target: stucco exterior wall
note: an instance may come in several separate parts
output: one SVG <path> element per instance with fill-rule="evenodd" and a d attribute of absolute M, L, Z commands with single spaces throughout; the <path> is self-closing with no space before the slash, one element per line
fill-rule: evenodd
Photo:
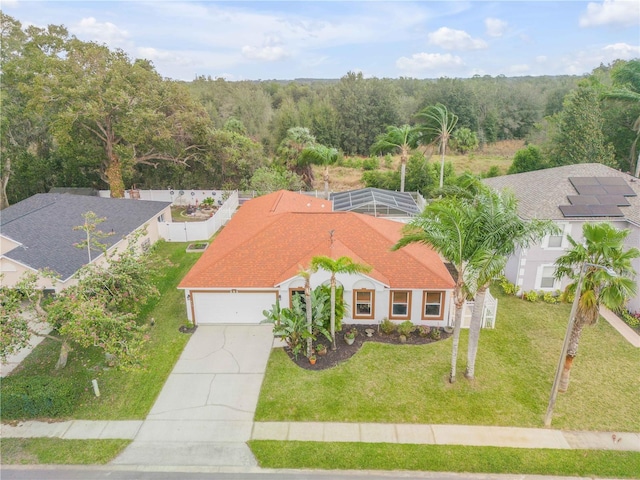
<path fill-rule="evenodd" d="M 582 230 L 584 221 L 562 221 L 557 223 L 563 230 L 564 234 L 561 247 L 549 246 L 549 237 L 544 238 L 539 244 L 517 252 L 509 259 L 505 268 L 505 275 L 508 280 L 518 286 L 520 294 L 532 290 L 553 292 L 557 290 L 563 290 L 569 282 L 567 278 L 554 282 L 553 287 L 543 287 L 541 283 L 544 268 L 553 266 L 556 260 L 560 256 L 571 246 L 567 239 L 568 234 L 578 243 L 583 242 Z M 629 229 L 630 233 L 626 242 L 626 248 L 640 248 L 640 228 L 623 220 L 616 222 L 609 222 L 618 229 Z M 629 301 L 628 308 L 633 311 L 640 311 L 640 293 Z M 636 272 L 636 283 L 640 284 L 640 259 L 634 259 L 633 266 Z"/>
<path fill-rule="evenodd" d="M 0 255 L 4 254 L 9 251 L 10 251 L 19 246 L 19 243 L 16 242 L 4 236 L 0 235 Z"/>
<path fill-rule="evenodd" d="M 337 284 L 344 286 L 344 299 L 348 305 L 343 322 L 348 323 L 374 324 L 379 323 L 385 318 L 390 318 L 391 289 L 386 286 L 367 277 L 358 275 L 336 275 Z M 450 316 L 452 296 L 452 291 L 445 291 L 442 309 L 442 319 L 422 320 L 423 297 L 424 289 L 392 289 L 394 290 L 411 292 L 410 313 L 408 318 L 394 319 L 392 321 L 399 323 L 408 319 L 417 325 L 440 326 L 448 326 L 453 324 L 453 320 Z M 354 289 L 368 289 L 375 290 L 373 318 L 369 319 L 354 318 Z M 291 289 L 304 288 L 304 280 L 300 277 L 294 277 L 280 286 L 280 307 L 289 307 L 291 300 Z M 320 285 L 330 283 L 330 273 L 320 271 L 312 275 L 311 285 L 313 289 Z"/>

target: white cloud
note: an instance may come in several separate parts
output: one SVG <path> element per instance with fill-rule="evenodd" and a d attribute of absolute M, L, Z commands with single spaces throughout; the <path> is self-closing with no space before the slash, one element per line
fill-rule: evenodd
<path fill-rule="evenodd" d="M 579 23 L 581 27 L 588 27 L 606 25 L 611 25 L 630 26 L 640 24 L 640 3 L 636 0 L 605 0 L 601 3 L 588 3 L 586 12 L 581 15 Z"/>
<path fill-rule="evenodd" d="M 396 66 L 400 69 L 405 71 L 414 72 L 436 69 L 458 68 L 464 66 L 464 63 L 460 57 L 449 54 L 429 53 L 415 53 L 410 58 L 406 57 L 400 57 L 396 62 Z"/>
<path fill-rule="evenodd" d="M 563 69 L 564 73 L 569 74 L 582 75 L 591 71 L 600 64 L 607 64 L 619 59 L 628 60 L 640 56 L 640 46 L 631 45 L 624 43 L 609 44 L 599 49 L 581 51 L 573 53 L 572 55 L 561 58 L 560 63 Z"/>
<path fill-rule="evenodd" d="M 257 47 L 244 45 L 241 50 L 244 57 L 252 60 L 271 61 L 277 61 L 288 57 L 289 55 L 282 46 L 269 46 Z"/>
<path fill-rule="evenodd" d="M 609 57 L 610 61 L 618 59 L 629 60 L 638 56 L 640 56 L 640 46 L 635 46 L 624 43 L 617 43 L 603 47 L 604 55 Z"/>
<path fill-rule="evenodd" d="M 451 29 L 447 27 L 441 27 L 441 28 L 428 34 L 429 43 L 435 45 L 447 50 L 474 50 L 487 48 L 486 42 L 480 39 L 474 39 L 466 31 Z"/>
<path fill-rule="evenodd" d="M 509 67 L 508 70 L 510 73 L 517 74 L 521 74 L 526 73 L 530 71 L 530 66 L 526 64 L 517 64 Z"/>
<path fill-rule="evenodd" d="M 128 32 L 118 27 L 114 24 L 109 22 L 100 23 L 93 17 L 83 18 L 79 23 L 70 28 L 71 33 L 88 40 L 95 41 L 99 43 L 103 43 L 113 47 L 122 47 L 127 41 L 130 36 Z"/>
<path fill-rule="evenodd" d="M 198 65 L 198 63 L 193 60 L 189 54 L 175 52 L 173 51 L 161 50 L 151 47 L 138 47 L 136 50 L 137 56 L 151 61 L 155 64 L 157 63 L 172 64 L 182 66 Z"/>
<path fill-rule="evenodd" d="M 535 59 L 537 63 L 543 63 L 547 62 L 548 58 L 548 57 L 544 55 L 540 55 L 535 58 Z"/>
<path fill-rule="evenodd" d="M 485 19 L 485 23 L 487 35 L 494 37 L 499 37 L 503 35 L 507 29 L 508 23 L 499 19 L 490 17 Z"/>

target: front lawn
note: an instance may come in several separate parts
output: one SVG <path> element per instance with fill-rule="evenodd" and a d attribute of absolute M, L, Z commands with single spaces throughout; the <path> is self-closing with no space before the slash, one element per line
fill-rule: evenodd
<path fill-rule="evenodd" d="M 467 332 L 463 330 L 458 361 L 458 382 L 452 385 L 447 382 L 451 349 L 451 339 L 422 346 L 403 346 L 368 343 L 347 362 L 329 370 L 311 371 L 298 368 L 282 350 L 274 350 L 270 358 L 255 417 L 256 421 L 306 421 L 456 424 L 541 427 L 567 323 L 570 306 L 532 303 L 498 294 L 500 302 L 495 330 L 482 330 L 474 383 L 467 381 L 463 375 L 466 359 Z M 553 428 L 584 430 L 640 431 L 640 417 L 637 413 L 639 349 L 632 347 L 602 318 L 595 327 L 585 329 L 574 365 L 569 391 L 558 398 L 553 419 Z"/>
<path fill-rule="evenodd" d="M 2 393 L 17 383 L 29 383 L 30 378 L 39 377 L 70 383 L 81 392 L 78 398 L 58 400 L 63 403 L 63 413 L 49 416 L 61 419 L 115 420 L 142 419 L 146 416 L 189 338 L 177 329 L 187 321 L 183 291 L 177 291 L 176 286 L 201 255 L 185 252 L 187 243 L 175 243 L 159 242 L 152 253 L 159 261 L 168 260 L 169 264 L 164 264 L 154 281 L 161 294 L 160 298 L 145 305 L 139 319 L 148 324 L 153 317 L 156 324 L 149 329 L 150 338 L 144 350 L 143 369 L 131 372 L 105 368 L 104 356 L 94 349 L 74 349 L 70 354 L 67 366 L 58 372 L 54 369 L 59 349 L 59 343 L 46 339 L 30 354 L 16 371 L 2 382 Z M 101 395 L 98 399 L 93 394 L 91 382 L 94 378 L 98 381 Z M 3 410 L 3 420 L 15 419 L 9 416 Z"/>

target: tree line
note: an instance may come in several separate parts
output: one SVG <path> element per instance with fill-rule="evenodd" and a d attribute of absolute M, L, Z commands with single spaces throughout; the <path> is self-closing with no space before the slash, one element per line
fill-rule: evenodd
<path fill-rule="evenodd" d="M 436 80 L 369 78 L 353 71 L 336 80 L 257 81 L 229 82 L 219 78 L 199 77 L 188 83 L 163 78 L 148 60 L 130 58 L 125 52 L 75 38 L 63 26 L 23 27 L 19 21 L 0 12 L 2 25 L 0 138 L 1 158 L 0 207 L 57 186 L 110 188 L 113 196 L 122 196 L 126 188 L 274 188 L 304 188 L 314 183 L 312 164 L 330 165 L 344 156 L 367 156 L 383 152 L 380 138 L 406 128 L 418 128 L 422 140 L 408 144 L 401 165 L 414 180 L 411 190 L 423 190 L 425 162 L 407 160 L 407 155 L 420 153 L 419 146 L 437 138 L 424 113 L 441 106 L 457 119 L 456 128 L 447 134 L 460 152 L 505 139 L 526 139 L 531 147 L 513 169 L 517 171 L 580 161 L 599 161 L 627 171 L 636 168 L 633 152 L 638 140 L 640 114 L 638 60 L 597 67 L 587 78 L 573 76 L 440 78 Z M 385 177 L 374 167 L 366 183 L 385 184 L 400 190 L 401 173 Z"/>

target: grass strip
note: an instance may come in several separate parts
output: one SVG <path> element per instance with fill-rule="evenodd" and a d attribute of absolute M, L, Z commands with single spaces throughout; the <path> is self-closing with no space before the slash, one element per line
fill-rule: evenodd
<path fill-rule="evenodd" d="M 253 440 L 248 443 L 262 468 L 344 470 L 401 470 L 501 474 L 517 474 L 614 478 L 636 478 L 640 469 L 640 453 L 615 451 L 531 449 L 432 445 L 386 444 L 382 443 L 310 442 Z"/>
<path fill-rule="evenodd" d="M 117 456 L 132 441 L 119 439 L 99 440 L 67 440 L 55 438 L 3 438 L 2 443 L 2 464 L 6 465 L 27 464 L 60 464 L 79 465 L 106 464 Z"/>

